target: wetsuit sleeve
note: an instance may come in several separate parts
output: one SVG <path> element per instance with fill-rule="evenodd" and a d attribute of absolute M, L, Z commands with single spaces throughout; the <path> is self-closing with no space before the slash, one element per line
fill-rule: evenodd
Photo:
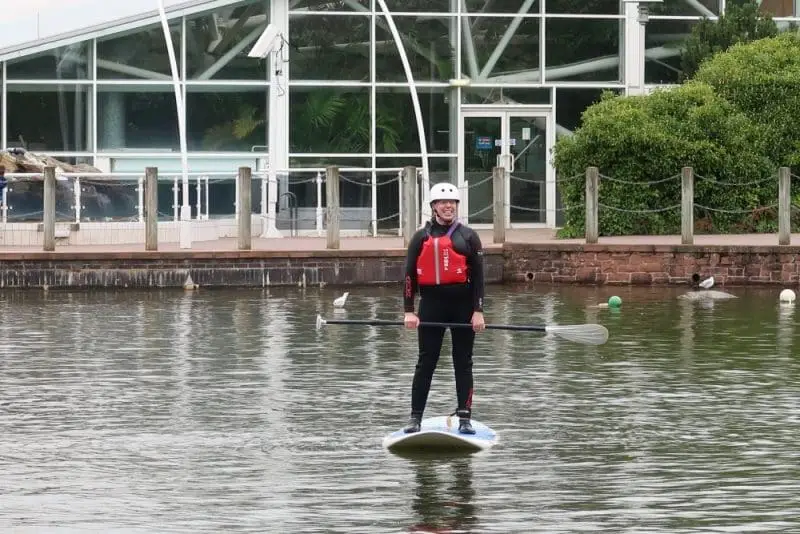
<path fill-rule="evenodd" d="M 417 231 L 409 242 L 407 253 L 403 286 L 403 290 L 404 312 L 415 312 L 415 296 L 418 288 L 416 262 L 421 250 L 424 231 Z"/>
<path fill-rule="evenodd" d="M 467 262 L 469 268 L 473 294 L 473 311 L 483 312 L 483 306 L 485 287 L 484 267 L 483 256 L 483 247 L 479 235 L 474 230 L 469 235 L 470 253 L 467 258 Z"/>

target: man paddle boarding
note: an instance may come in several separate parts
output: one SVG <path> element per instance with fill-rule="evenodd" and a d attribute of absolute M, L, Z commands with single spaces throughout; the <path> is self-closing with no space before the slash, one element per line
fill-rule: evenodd
<path fill-rule="evenodd" d="M 483 254 L 482 245 L 478 233 L 456 220 L 460 196 L 457 187 L 449 183 L 438 183 L 431 188 L 430 199 L 433 216 L 410 240 L 407 253 L 404 286 L 404 323 L 407 328 L 417 328 L 419 351 L 412 386 L 410 420 L 403 432 L 410 433 L 419 431 L 433 376 L 440 356 L 445 328 L 436 326 L 420 326 L 419 322 L 439 322 L 471 324 L 473 328 L 461 327 L 450 328 L 458 407 L 456 413 L 459 419 L 459 433 L 475 434 L 471 421 L 473 386 L 472 360 L 475 332 L 485 329 L 483 310 L 484 289 Z M 419 315 L 415 313 L 415 296 L 418 289 L 420 294 Z"/>

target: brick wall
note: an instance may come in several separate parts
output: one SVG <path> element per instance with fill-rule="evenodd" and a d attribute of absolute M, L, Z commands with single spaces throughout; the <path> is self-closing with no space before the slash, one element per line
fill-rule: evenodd
<path fill-rule="evenodd" d="M 192 282 L 202 287 L 238 286 L 243 287 L 337 285 L 399 284 L 403 278 L 405 250 L 378 251 L 245 251 L 213 252 L 205 251 L 100 253 L 35 252 L 0 255 L 0 288 L 59 288 L 124 287 L 137 288 L 182 287 L 191 275 Z M 800 283 L 800 247 L 741 247 L 549 244 L 545 245 L 506 243 L 503 247 L 489 246 L 484 257 L 487 283 L 513 282 L 641 285 L 686 284 L 694 272 L 704 276 L 714 275 L 717 285 L 774 284 L 792 285 Z"/>
<path fill-rule="evenodd" d="M 695 272 L 703 277 L 713 275 L 717 285 L 784 284 L 797 284 L 800 280 L 800 247 L 763 246 L 759 247 L 666 245 L 662 246 L 627 245 L 542 245 L 506 244 L 505 280 L 518 282 L 639 285 L 686 284 Z"/>

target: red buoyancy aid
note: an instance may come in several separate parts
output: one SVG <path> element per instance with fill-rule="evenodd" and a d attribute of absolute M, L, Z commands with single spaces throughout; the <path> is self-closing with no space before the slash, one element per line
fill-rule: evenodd
<path fill-rule="evenodd" d="M 451 226 L 446 235 L 441 237 L 433 237 L 427 230 L 427 237 L 423 243 L 416 265 L 418 285 L 424 286 L 467 283 L 468 279 L 467 257 L 455 251 L 451 238 L 452 234 L 460 223 L 456 220 Z"/>

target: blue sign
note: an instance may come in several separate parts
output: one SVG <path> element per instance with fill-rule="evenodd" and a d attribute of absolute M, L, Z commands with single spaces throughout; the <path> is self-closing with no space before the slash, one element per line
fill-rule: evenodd
<path fill-rule="evenodd" d="M 486 136 L 476 136 L 475 141 L 477 150 L 491 150 L 493 147 L 493 141 L 492 137 Z"/>

